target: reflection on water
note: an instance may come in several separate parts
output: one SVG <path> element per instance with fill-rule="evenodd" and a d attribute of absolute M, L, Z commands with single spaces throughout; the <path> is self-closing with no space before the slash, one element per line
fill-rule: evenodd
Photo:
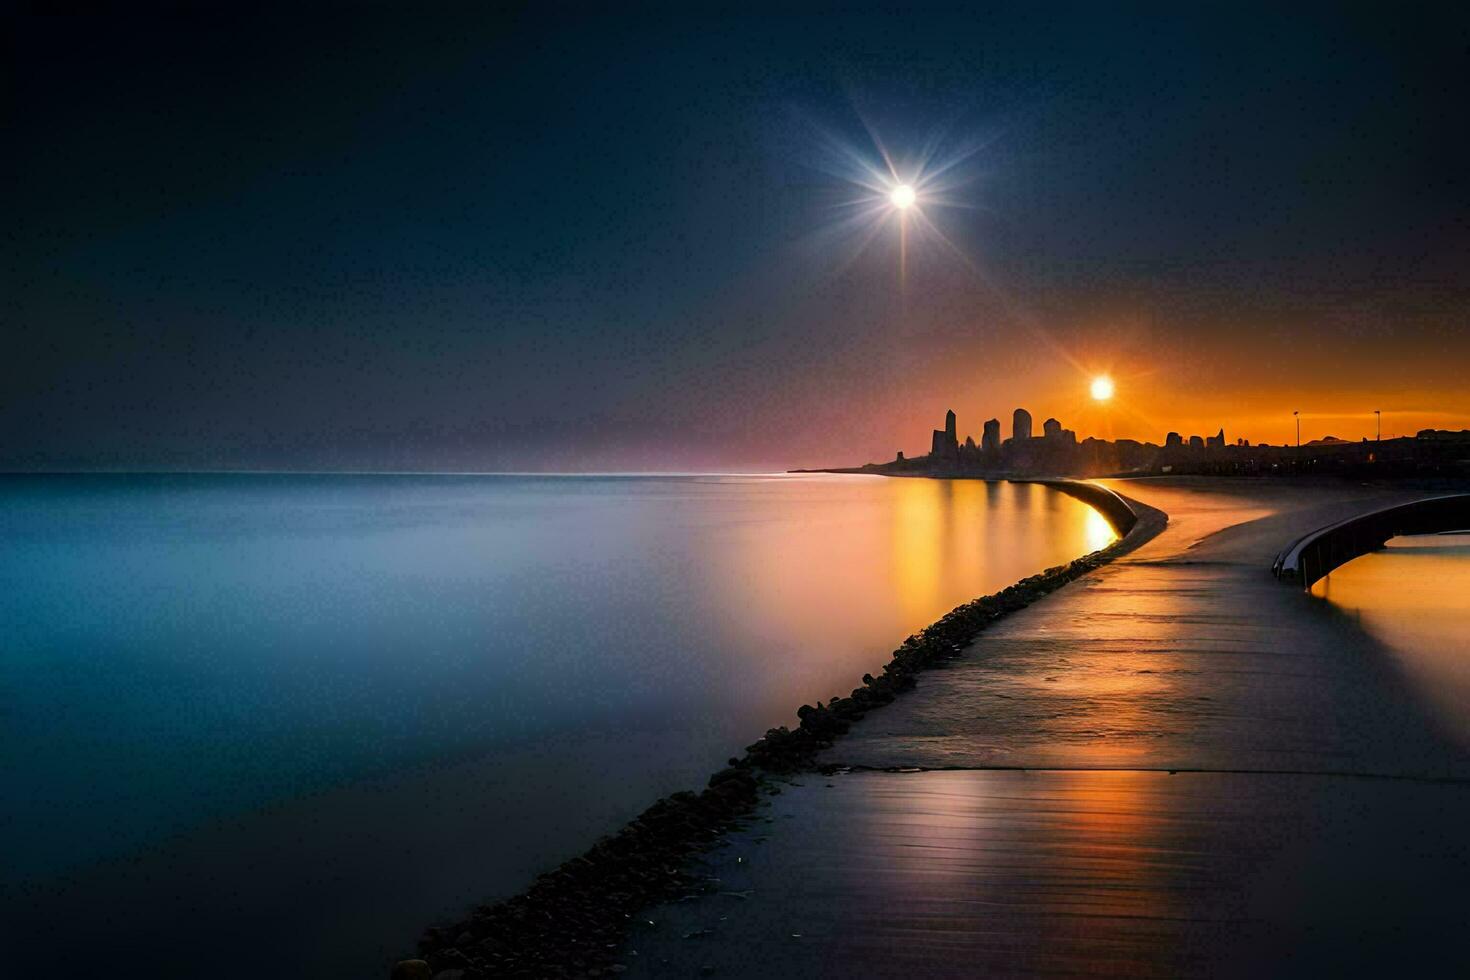
<path fill-rule="evenodd" d="M 0 856 L 6 875 L 51 882 L 52 898 L 17 905 L 30 924 L 92 920 L 104 901 L 119 935 L 220 936 L 241 919 L 210 904 L 265 881 L 251 867 L 271 866 L 269 903 L 282 924 L 264 949 L 281 962 L 308 962 L 307 942 L 336 975 L 374 973 L 340 968 L 366 935 L 398 949 L 426 921 L 482 896 L 508 893 L 665 793 L 695 785 L 768 726 L 793 723 L 796 705 L 848 691 L 904 638 L 958 604 L 1106 544 L 1113 534 L 1089 507 L 1041 486 L 834 476 L 668 478 L 103 476 L 0 479 L 1 766 L 8 784 L 39 790 L 8 797 Z M 104 878 L 57 878 L 148 846 L 160 851 Z M 354 832 L 350 844 L 318 831 L 347 815 Z M 223 849 L 205 831 L 224 819 L 236 821 Z M 178 831 L 205 835 L 178 846 L 160 843 Z M 261 970 L 242 958 L 240 976 Z M 129 920 L 152 910 L 158 923 Z"/>
<path fill-rule="evenodd" d="M 1097 511 L 1089 509 L 1085 518 L 1085 539 L 1089 551 L 1096 551 L 1108 546 L 1117 538 L 1116 532 L 1103 515 Z"/>
<path fill-rule="evenodd" d="M 936 610 L 946 610 L 975 595 L 958 598 L 953 583 L 979 581 L 987 570 L 1007 570 L 1002 577 L 1006 584 L 1042 568 L 1032 565 L 1024 572 L 1015 549 L 1028 553 L 1048 547 L 1036 534 L 1060 533 L 1075 552 L 1063 553 L 1062 561 L 1105 547 L 1118 537 L 1105 518 L 1090 508 L 1077 506 L 1076 501 L 1035 484 L 909 479 L 894 481 L 896 502 L 892 533 L 892 586 L 908 620 L 919 624 L 934 620 Z M 1022 521 L 1021 515 L 1036 516 Z"/>
<path fill-rule="evenodd" d="M 1338 568 L 1314 585 L 1312 593 L 1355 615 L 1366 629 L 1380 639 L 1396 654 L 1405 673 L 1448 731 L 1464 744 L 1470 746 L 1470 535 L 1396 537 L 1385 549 L 1365 555 Z"/>

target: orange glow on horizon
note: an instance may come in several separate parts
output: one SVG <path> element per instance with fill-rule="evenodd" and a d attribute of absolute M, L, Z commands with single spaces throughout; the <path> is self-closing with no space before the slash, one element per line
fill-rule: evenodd
<path fill-rule="evenodd" d="M 969 436 L 979 442 L 986 419 L 999 419 L 1003 437 L 1010 437 L 1012 410 L 1024 407 L 1037 423 L 1053 417 L 1082 440 L 1092 437 L 1108 440 L 1127 439 L 1162 445 L 1168 433 L 1211 436 L 1223 429 L 1228 444 L 1244 437 L 1254 445 L 1295 445 L 1297 401 L 1301 406 L 1302 443 L 1331 436 L 1350 441 L 1373 440 L 1378 432 L 1374 408 L 1382 404 L 1381 438 L 1413 437 L 1420 429 L 1470 429 L 1470 406 L 1464 393 L 1416 393 L 1415 401 L 1429 406 L 1441 401 L 1445 407 L 1390 407 L 1396 398 L 1377 390 L 1359 395 L 1340 391 L 1307 393 L 1295 401 L 1272 391 L 1215 391 L 1166 372 L 1127 371 L 1108 375 L 1114 384 L 1112 396 L 1103 401 L 1093 396 L 1092 383 L 1098 376 L 1067 365 L 1048 383 L 1036 384 L 999 366 L 989 373 L 983 363 L 977 372 L 952 369 L 954 377 L 937 377 L 924 385 L 924 397 L 915 398 L 912 386 L 900 383 L 863 407 L 851 421 L 834 416 L 833 427 L 876 435 L 871 448 L 847 450 L 841 458 L 859 461 L 891 459 L 896 449 L 914 457 L 928 452 L 928 431 L 942 426 L 946 409 L 956 411 L 960 441 Z M 831 446 L 822 446 L 814 454 L 821 465 L 831 465 Z"/>
<path fill-rule="evenodd" d="M 1117 315 L 1112 332 L 1096 324 L 1054 331 L 1067 356 L 1004 323 L 960 321 L 949 325 L 906 320 L 901 331 L 872 347 L 837 348 L 781 404 L 781 421 L 761 431 L 757 447 L 785 446 L 784 466 L 825 466 L 891 460 L 897 450 L 911 457 L 928 453 L 931 430 L 942 427 L 946 409 L 956 411 L 959 439 L 980 441 L 986 419 L 998 419 L 1004 437 L 1010 437 L 1012 411 L 1024 407 L 1039 430 L 1044 419 L 1055 418 L 1081 440 L 1091 437 L 1163 445 L 1168 434 L 1211 436 L 1222 430 L 1229 445 L 1244 437 L 1253 445 L 1295 445 L 1298 409 L 1303 443 L 1332 436 L 1353 442 L 1375 438 L 1381 409 L 1381 438 L 1412 437 L 1421 429 L 1470 429 L 1470 391 L 1456 375 L 1452 357 L 1430 366 L 1378 349 L 1350 360 L 1307 357 L 1263 343 L 1207 347 Z M 1092 398 L 1091 383 L 1101 376 L 1113 381 L 1113 396 L 1104 402 Z M 1357 365 L 1375 357 L 1379 360 L 1377 376 Z"/>

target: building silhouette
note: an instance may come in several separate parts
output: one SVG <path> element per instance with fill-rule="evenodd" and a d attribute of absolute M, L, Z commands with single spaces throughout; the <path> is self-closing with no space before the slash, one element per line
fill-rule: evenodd
<path fill-rule="evenodd" d="M 958 458 L 959 443 L 957 439 L 956 416 L 953 410 L 948 410 L 946 416 L 945 430 L 933 430 L 931 442 L 931 455 L 940 459 L 954 460 Z"/>
<path fill-rule="evenodd" d="M 1017 408 L 1013 414 L 1013 430 L 1012 437 L 1014 441 L 1018 443 L 1028 440 L 1032 437 L 1032 418 L 1029 412 L 1021 408 Z"/>
<path fill-rule="evenodd" d="M 944 429 L 933 429 L 930 453 L 913 459 L 899 451 L 892 461 L 850 468 L 856 472 L 953 477 L 999 478 L 1128 474 L 1177 476 L 1185 474 L 1275 476 L 1325 474 L 1329 473 L 1355 476 L 1454 475 L 1470 477 L 1470 430 L 1456 431 L 1425 429 L 1410 437 L 1354 442 L 1328 437 L 1299 446 L 1252 445 L 1244 438 L 1228 445 L 1223 427 L 1209 437 L 1168 432 L 1162 445 L 1130 439 L 1105 440 L 1089 437 L 1079 442 L 1075 433 L 1053 418 L 1045 420 L 1043 438 L 1032 437 L 1032 417 L 1024 408 L 1013 413 L 1013 438 L 1002 441 L 1000 420 L 987 419 L 979 446 L 970 438 L 958 441 L 956 413 L 947 410 Z"/>
<path fill-rule="evenodd" d="M 992 455 L 999 452 L 1001 442 L 999 419 L 991 418 L 984 423 L 981 447 L 982 452 L 988 455 Z"/>

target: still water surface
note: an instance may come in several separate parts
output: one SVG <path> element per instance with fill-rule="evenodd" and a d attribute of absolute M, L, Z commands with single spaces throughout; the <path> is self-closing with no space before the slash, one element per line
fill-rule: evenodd
<path fill-rule="evenodd" d="M 1470 535 L 1427 535 L 1392 538 L 1385 548 L 1346 563 L 1315 584 L 1312 591 L 1353 616 L 1391 651 L 1404 678 L 1419 694 L 1445 732 L 1470 749 Z"/>
<path fill-rule="evenodd" d="M 1041 486 L 837 476 L 533 477 L 200 475 L 0 478 L 0 704 L 0 774 L 5 782 L 2 913 L 38 945 L 55 924 L 103 918 L 92 938 L 112 956 L 163 937 L 186 954 L 193 936 L 241 944 L 213 975 L 372 975 L 427 922 L 480 898 L 509 894 L 669 791 L 692 787 L 769 726 L 793 722 L 796 705 L 847 691 L 904 637 L 960 603 L 1109 543 L 1113 531 L 1087 506 Z M 250 938 L 265 929 L 272 935 L 268 961 Z"/>

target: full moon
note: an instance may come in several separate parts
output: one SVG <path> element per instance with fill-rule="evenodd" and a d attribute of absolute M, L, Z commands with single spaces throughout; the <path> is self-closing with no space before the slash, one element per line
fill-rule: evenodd
<path fill-rule="evenodd" d="M 1114 395 L 1114 385 L 1111 379 L 1105 376 L 1099 376 L 1092 380 L 1090 388 L 1092 398 L 1099 401 L 1106 401 Z"/>
<path fill-rule="evenodd" d="M 917 197 L 912 186 L 905 184 L 901 184 L 893 188 L 890 194 L 890 200 L 895 207 L 901 210 L 905 210 L 913 206 Z"/>

